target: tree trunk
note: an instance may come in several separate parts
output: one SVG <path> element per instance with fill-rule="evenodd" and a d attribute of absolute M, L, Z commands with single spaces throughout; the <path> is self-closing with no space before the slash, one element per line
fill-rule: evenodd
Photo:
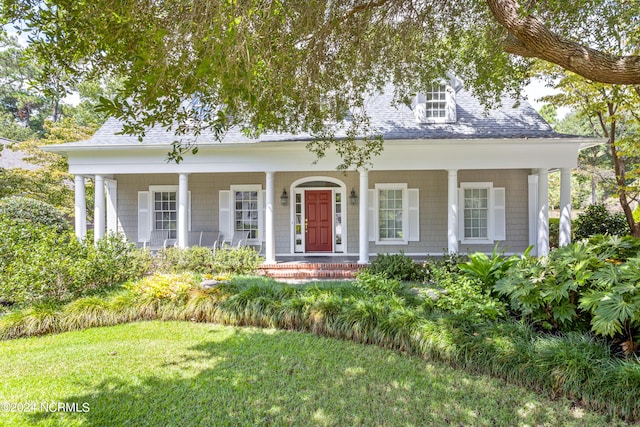
<path fill-rule="evenodd" d="M 640 84 L 640 56 L 616 56 L 584 46 L 554 33 L 547 28 L 542 21 L 532 15 L 523 15 L 520 10 L 518 0 L 485 0 L 488 6 L 497 22 L 508 31 L 508 35 L 503 42 L 503 46 L 506 52 L 525 57 L 536 57 L 555 64 L 590 80 L 598 82 L 614 84 Z"/>
<path fill-rule="evenodd" d="M 630 204 L 627 195 L 625 161 L 621 156 L 616 146 L 616 120 L 611 120 L 609 132 L 609 139 L 608 143 L 611 150 L 614 163 L 614 168 L 618 190 L 620 204 L 628 224 L 631 236 L 640 237 L 640 224 L 636 224 Z"/>

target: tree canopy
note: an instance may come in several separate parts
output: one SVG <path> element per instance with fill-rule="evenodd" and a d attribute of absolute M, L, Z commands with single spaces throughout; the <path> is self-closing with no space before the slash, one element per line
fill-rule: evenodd
<path fill-rule="evenodd" d="M 640 84 L 639 29 L 639 2 L 632 0 L 529 1 L 522 5 L 516 0 L 192 0 L 3 0 L 2 15 L 6 20 L 18 23 L 30 36 L 30 48 L 44 64 L 62 68 L 66 76 L 101 75 L 123 77 L 123 86 L 115 98 L 102 103 L 103 110 L 126 121 L 125 132 L 143 135 L 145 127 L 158 124 L 174 129 L 179 134 L 209 128 L 220 134 L 231 125 L 241 124 L 250 135 L 266 131 L 307 131 L 327 142 L 333 138 L 324 123 L 339 121 L 350 108 L 353 118 L 348 126 L 367 130 L 366 113 L 359 114 L 366 93 L 391 81 L 395 86 L 397 103 L 452 71 L 489 106 L 505 91 L 519 96 L 520 87 L 531 76 L 533 57 L 549 61 L 594 80 L 612 83 Z M 363 148 L 353 141 L 341 141 L 345 166 L 362 166 L 380 144 L 373 136 Z M 327 145 L 317 144 L 313 147 L 321 154 Z M 173 155 L 179 159 L 182 146 Z"/>

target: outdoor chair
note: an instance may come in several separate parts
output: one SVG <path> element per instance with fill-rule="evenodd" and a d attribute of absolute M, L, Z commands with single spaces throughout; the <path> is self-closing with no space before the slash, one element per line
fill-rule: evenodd
<path fill-rule="evenodd" d="M 223 240 L 220 247 L 243 247 L 247 245 L 247 241 L 249 237 L 249 231 L 235 231 L 233 234 L 232 239 L 228 240 Z"/>

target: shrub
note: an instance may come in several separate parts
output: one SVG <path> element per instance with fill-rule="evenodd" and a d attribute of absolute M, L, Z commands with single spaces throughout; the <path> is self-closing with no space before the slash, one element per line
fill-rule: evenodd
<path fill-rule="evenodd" d="M 424 296 L 424 308 L 435 309 L 471 320 L 489 319 L 494 320 L 506 315 L 506 305 L 498 299 L 491 296 L 490 292 L 479 279 L 466 276 L 462 274 L 449 272 L 443 269 L 435 270 L 432 284 L 427 288 L 419 288 L 419 292 Z"/>
<path fill-rule="evenodd" d="M 3 237 L 0 241 L 0 299 L 15 304 L 23 305 L 48 300 L 62 302 L 97 292 L 142 274 L 145 267 L 136 261 L 136 250 L 132 244 L 125 242 L 121 236 L 108 236 L 96 245 L 89 241 L 80 242 L 69 232 L 61 233 L 54 227 L 5 220 L 0 222 L 0 233 Z"/>
<path fill-rule="evenodd" d="M 573 233 L 576 240 L 592 237 L 599 234 L 606 234 L 614 236 L 623 236 L 628 235 L 630 231 L 623 213 L 610 213 L 605 206 L 600 204 L 595 205 L 591 205 L 573 221 Z"/>
<path fill-rule="evenodd" d="M 376 258 L 369 265 L 366 270 L 373 275 L 385 276 L 391 279 L 395 279 L 401 281 L 424 281 L 426 274 L 425 268 L 402 253 L 396 254 L 378 254 Z"/>
<path fill-rule="evenodd" d="M 552 251 L 547 258 L 540 259 L 528 257 L 524 257 L 497 282 L 494 288 L 499 294 L 507 297 L 512 309 L 535 324 L 547 330 L 584 331 L 588 324 L 588 316 L 577 308 L 578 300 L 583 291 L 591 285 L 588 280 L 599 262 L 593 255 L 586 242 L 579 242 Z"/>
<path fill-rule="evenodd" d="M 497 281 L 504 276 L 509 269 L 518 262 L 519 256 L 505 257 L 497 252 L 497 245 L 496 245 L 490 258 L 485 254 L 480 252 L 469 255 L 469 261 L 459 264 L 459 269 L 470 277 L 478 279 L 483 284 L 485 289 L 491 292 Z M 525 252 L 525 256 L 531 251 L 532 247 L 529 247 Z"/>
<path fill-rule="evenodd" d="M 42 201 L 20 196 L 13 196 L 0 199 L 0 219 L 7 219 L 22 223 L 27 223 L 35 225 L 49 226 L 54 228 L 61 233 L 70 230 L 70 225 L 63 214 L 50 204 Z"/>
<path fill-rule="evenodd" d="M 365 269 L 357 274 L 357 280 L 353 283 L 354 287 L 362 291 L 366 294 L 371 296 L 380 295 L 391 295 L 397 293 L 401 286 L 400 281 L 394 278 L 390 278 L 385 275 L 376 274 L 371 272 L 367 269 Z"/>
<path fill-rule="evenodd" d="M 155 302 L 160 302 L 164 300 L 177 301 L 186 301 L 190 289 L 196 286 L 197 282 L 196 277 L 192 274 L 184 273 L 171 275 L 161 274 L 155 274 L 137 281 L 126 284 L 124 288 L 128 289 L 135 295 L 136 303 Z"/>
<path fill-rule="evenodd" d="M 214 273 L 248 274 L 255 273 L 262 264 L 264 260 L 254 248 L 248 247 L 241 247 L 237 248 L 228 248 L 216 250 L 213 255 L 212 266 Z"/>
<path fill-rule="evenodd" d="M 156 256 L 154 266 L 157 272 L 169 273 L 174 274 L 188 272 L 193 272 L 201 274 L 211 273 L 214 269 L 213 264 L 214 260 L 213 251 L 206 247 L 194 246 L 195 247 L 184 248 L 172 247 L 159 251 Z"/>
<path fill-rule="evenodd" d="M 513 311 L 536 325 L 549 330 L 566 332 L 591 330 L 598 335 L 623 341 L 623 351 L 629 353 L 635 350 L 634 338 L 640 331 L 640 256 L 640 240 L 632 237 L 598 236 L 588 241 L 578 242 L 552 251 L 548 257 L 540 259 L 525 257 L 497 282 L 495 289 L 499 294 L 507 297 Z"/>
<path fill-rule="evenodd" d="M 550 248 L 559 248 L 559 218 L 549 218 L 549 244 Z"/>

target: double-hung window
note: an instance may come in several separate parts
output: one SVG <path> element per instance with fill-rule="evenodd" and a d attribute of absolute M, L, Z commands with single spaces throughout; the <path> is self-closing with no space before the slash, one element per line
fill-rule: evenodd
<path fill-rule="evenodd" d="M 448 85 L 445 81 L 439 81 L 427 87 L 425 91 L 416 94 L 412 107 L 417 122 L 426 124 L 435 123 L 456 123 L 456 113 L 455 92 L 452 86 Z"/>
<path fill-rule="evenodd" d="M 369 234 L 370 240 L 382 245 L 407 244 L 411 241 L 418 241 L 420 236 L 419 227 L 419 190 L 408 188 L 407 183 L 377 183 L 374 190 L 369 190 L 369 217 L 370 225 Z"/>
<path fill-rule="evenodd" d="M 426 115 L 426 120 L 432 120 L 445 119 L 447 111 L 447 89 L 445 84 L 438 84 L 436 85 L 432 85 L 429 90 L 425 93 Z"/>
<path fill-rule="evenodd" d="M 474 239 L 489 240 L 489 201 L 489 188 L 464 188 L 464 214 L 464 238 L 468 240 Z"/>
<path fill-rule="evenodd" d="M 154 230 L 163 230 L 168 232 L 167 238 L 174 239 L 177 237 L 177 191 L 155 191 L 153 194 L 153 216 L 154 220 L 153 227 Z"/>
<path fill-rule="evenodd" d="M 219 190 L 219 230 L 225 240 L 231 240 L 236 232 L 247 233 L 249 239 L 252 244 L 264 240 L 264 192 L 259 184 L 255 185 L 252 184 L 248 185 L 231 185 L 229 190 Z"/>
<path fill-rule="evenodd" d="M 493 243 L 497 240 L 506 240 L 505 201 L 505 189 L 494 187 L 492 182 L 464 182 L 460 184 L 459 209 L 461 214 L 459 232 L 461 241 L 468 244 L 479 243 Z"/>
<path fill-rule="evenodd" d="M 404 241 L 404 225 L 406 221 L 404 217 L 406 209 L 404 208 L 405 192 L 406 188 L 378 188 L 377 192 L 378 196 L 378 232 L 379 240 L 383 241 L 396 240 Z"/>
<path fill-rule="evenodd" d="M 235 204 L 234 215 L 234 232 L 248 232 L 248 238 L 253 240 L 258 238 L 259 232 L 259 195 L 260 193 L 258 189 L 253 190 L 249 189 L 239 190 L 233 190 L 234 206 Z"/>

